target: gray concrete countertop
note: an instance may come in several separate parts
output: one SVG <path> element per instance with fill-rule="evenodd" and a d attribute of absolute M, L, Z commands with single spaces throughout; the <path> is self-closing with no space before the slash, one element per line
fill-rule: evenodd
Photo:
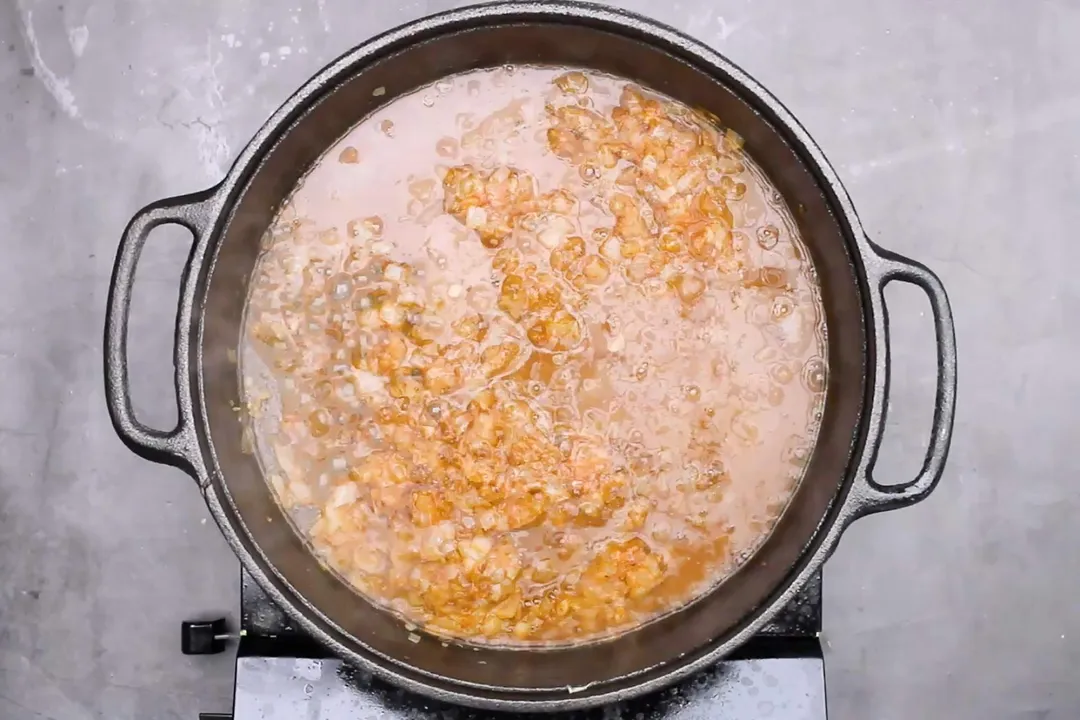
<path fill-rule="evenodd" d="M 669 0 L 628 0 L 625 7 L 653 15 L 715 46 L 771 89 L 810 130 L 839 171 L 875 241 L 928 263 L 941 275 L 955 305 L 960 353 L 959 411 L 951 460 L 937 493 L 922 505 L 853 525 L 825 572 L 825 634 L 831 717 L 841 720 L 1080 718 L 1080 505 L 1077 421 L 1080 294 L 1080 3 L 1076 0 Z M 128 217 L 147 201 L 213 185 L 270 112 L 324 63 L 377 31 L 456 3 L 446 0 L 366 3 L 325 0 L 138 2 L 134 0 L 10 0 L 0 4 L 0 718 L 195 718 L 198 712 L 229 707 L 232 658 L 184 658 L 178 651 L 177 622 L 199 611 L 235 611 L 239 568 L 186 476 L 139 460 L 117 441 L 105 413 L 101 364 L 102 316 L 116 243 Z M 879 468 L 884 479 L 903 480 L 918 469 L 929 423 L 933 382 L 930 324 L 925 299 L 908 287 L 887 292 L 894 323 L 894 399 Z M 139 274 L 132 354 L 137 408 L 161 426 L 171 418 L 170 343 L 179 268 L 188 245 L 183 233 L 161 232 L 152 239 Z"/>

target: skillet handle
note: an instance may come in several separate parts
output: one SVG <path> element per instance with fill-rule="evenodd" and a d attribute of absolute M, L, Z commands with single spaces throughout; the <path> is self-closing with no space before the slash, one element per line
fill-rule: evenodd
<path fill-rule="evenodd" d="M 211 222 L 210 207 L 216 188 L 202 192 L 161 200 L 146 206 L 133 217 L 123 234 L 113 269 L 106 314 L 104 344 L 105 385 L 107 405 L 115 431 L 131 450 L 145 459 L 177 467 L 197 477 L 199 449 L 195 428 L 189 367 L 189 345 L 192 311 L 191 299 L 185 296 L 192 271 L 197 272 L 195 252 Z M 178 224 L 193 233 L 194 242 L 182 272 L 180 300 L 177 314 L 173 355 L 175 372 L 174 381 L 177 397 L 177 425 L 168 431 L 151 428 L 136 419 L 131 400 L 127 351 L 128 329 L 135 272 L 143 248 L 152 229 L 165 224 Z"/>
<path fill-rule="evenodd" d="M 921 469 L 913 481 L 897 485 L 881 485 L 873 479 L 874 464 L 878 447 L 874 447 L 874 459 L 868 469 L 860 514 L 867 514 L 914 504 L 926 498 L 934 489 L 942 474 L 950 446 L 955 414 L 957 375 L 957 355 L 954 324 L 950 304 L 940 279 L 924 265 L 871 243 L 876 254 L 877 288 L 882 303 L 885 333 L 885 366 L 887 374 L 889 349 L 888 315 L 884 297 L 884 288 L 892 281 L 906 282 L 917 286 L 925 292 L 930 302 L 935 330 L 937 357 L 937 385 L 930 440 Z M 881 421 L 884 426 L 886 412 L 883 405 Z M 889 381 L 886 374 L 886 398 Z"/>

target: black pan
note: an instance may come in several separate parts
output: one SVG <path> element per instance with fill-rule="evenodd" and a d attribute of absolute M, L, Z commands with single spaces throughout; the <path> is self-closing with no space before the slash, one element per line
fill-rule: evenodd
<path fill-rule="evenodd" d="M 372 39 L 330 64 L 292 96 L 257 133 L 220 185 L 200 193 L 159 201 L 139 211 L 126 230 L 115 263 L 105 330 L 106 395 L 116 431 L 131 449 L 150 460 L 179 466 L 195 478 L 217 523 L 246 568 L 293 620 L 337 654 L 402 687 L 451 702 L 507 710 L 560 710 L 597 705 L 654 690 L 713 662 L 743 643 L 786 603 L 821 566 L 850 522 L 861 516 L 918 502 L 930 494 L 941 475 L 949 446 L 955 406 L 956 362 L 954 330 L 947 297 L 938 278 L 926 267 L 875 246 L 866 237 L 845 190 L 818 147 L 786 109 L 752 78 L 710 48 L 653 21 L 599 6 L 537 2 L 478 6 L 419 20 Z M 232 408 L 241 399 L 235 359 L 248 283 L 262 236 L 280 205 L 307 169 L 344 133 L 380 105 L 448 74 L 509 63 L 582 66 L 629 78 L 693 106 L 708 109 L 745 139 L 746 148 L 779 188 L 791 208 L 820 278 L 828 334 L 829 377 L 821 431 L 804 479 L 769 538 L 745 565 L 707 596 L 677 612 L 609 641 L 552 650 L 474 649 L 424 637 L 414 644 L 399 620 L 365 601 L 319 564 L 275 502 L 254 457 L 243 452 L 242 429 Z M 175 358 L 179 424 L 168 432 L 149 428 L 134 418 L 130 399 L 126 344 L 132 285 L 139 254 L 152 228 L 169 222 L 188 227 L 196 238 L 183 276 L 177 319 Z M 888 388 L 889 348 L 883 289 L 891 280 L 913 283 L 928 293 L 936 332 L 938 377 L 935 410 L 928 452 L 917 478 L 903 485 L 881 486 L 871 473 L 884 422 Z"/>

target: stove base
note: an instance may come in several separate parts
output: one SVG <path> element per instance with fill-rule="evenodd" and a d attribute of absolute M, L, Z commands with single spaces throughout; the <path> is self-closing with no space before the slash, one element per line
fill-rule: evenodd
<path fill-rule="evenodd" d="M 482 720 L 508 718 L 509 714 L 475 710 L 429 701 L 386 684 L 335 659 L 309 659 L 249 656 L 237 659 L 236 690 L 232 720 L 343 720 L 385 720 L 389 718 L 453 718 L 457 720 Z M 819 657 L 727 660 L 667 690 L 601 709 L 538 717 L 584 720 L 658 720 L 662 719 L 695 720 L 827 720 L 823 660 Z"/>

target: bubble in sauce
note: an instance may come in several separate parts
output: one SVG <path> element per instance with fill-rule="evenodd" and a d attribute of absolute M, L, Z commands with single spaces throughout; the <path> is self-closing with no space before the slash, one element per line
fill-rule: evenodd
<path fill-rule="evenodd" d="M 779 240 L 779 230 L 774 225 L 768 224 L 759 228 L 756 234 L 757 238 L 757 242 L 760 247 L 766 250 L 771 250 L 775 248 Z"/>
<path fill-rule="evenodd" d="M 824 362 L 820 357 L 815 357 L 808 360 L 803 367 L 802 377 L 803 385 L 812 392 L 817 393 L 824 392 L 826 385 L 826 367 Z"/>

